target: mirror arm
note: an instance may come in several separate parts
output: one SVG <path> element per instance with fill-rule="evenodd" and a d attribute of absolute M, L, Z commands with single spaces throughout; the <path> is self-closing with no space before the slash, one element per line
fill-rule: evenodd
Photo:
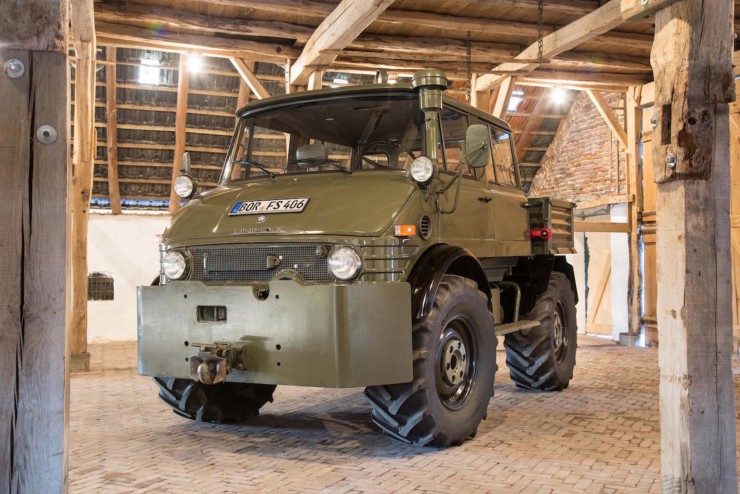
<path fill-rule="evenodd" d="M 459 199 L 460 189 L 462 181 L 461 179 L 463 167 L 464 163 L 461 163 L 455 176 L 443 189 L 437 192 L 436 209 L 441 214 L 451 214 L 455 212 L 457 208 Z M 455 197 L 452 208 L 450 210 L 446 210 L 442 209 L 440 201 L 441 197 L 446 191 L 450 189 L 455 182 L 457 182 Z"/>

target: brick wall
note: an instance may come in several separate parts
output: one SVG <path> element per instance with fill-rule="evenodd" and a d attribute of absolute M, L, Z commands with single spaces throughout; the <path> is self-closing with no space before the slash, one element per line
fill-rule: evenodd
<path fill-rule="evenodd" d="M 588 201 L 610 196 L 620 196 L 626 194 L 626 167 L 625 152 L 615 139 L 585 92 L 581 92 L 577 97 L 569 114 L 556 137 L 541 162 L 541 166 L 534 179 L 529 195 L 533 197 L 540 196 L 547 196 L 579 202 Z M 607 102 L 622 124 L 624 116 L 624 102 L 621 93 L 605 94 Z"/>

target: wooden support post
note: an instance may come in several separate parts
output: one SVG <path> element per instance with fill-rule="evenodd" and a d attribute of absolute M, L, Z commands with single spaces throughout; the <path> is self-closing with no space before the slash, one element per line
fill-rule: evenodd
<path fill-rule="evenodd" d="M 660 402 L 663 493 L 738 493 L 737 482 L 734 386 L 731 365 L 732 334 L 729 193 L 729 121 L 728 102 L 734 99 L 732 60 L 733 38 L 733 1 L 700 2 L 684 0 L 656 15 L 655 40 L 651 57 L 656 83 L 655 104 L 658 120 L 654 135 L 654 179 L 658 183 L 657 224 L 658 312 L 660 380 Z"/>
<path fill-rule="evenodd" d="M 106 46 L 106 59 L 108 63 L 106 67 L 106 125 L 108 169 L 108 183 L 109 197 L 112 214 L 121 214 L 121 201 L 119 188 L 118 165 L 117 126 L 117 91 L 116 76 L 117 62 L 116 55 L 117 49 L 113 46 Z"/>
<path fill-rule="evenodd" d="M 516 77 L 511 76 L 504 79 L 500 85 L 492 113 L 496 117 L 503 119 L 506 114 L 509 104 L 516 82 Z"/>
<path fill-rule="evenodd" d="M 323 71 L 319 70 L 314 70 L 309 77 L 307 88 L 309 90 L 314 90 L 321 89 L 322 85 Z"/>
<path fill-rule="evenodd" d="M 94 123 L 95 115 L 95 97 L 96 43 L 92 0 L 72 0 L 71 5 L 71 14 L 72 37 L 76 54 L 74 136 L 71 202 L 72 222 L 72 315 L 70 345 L 72 371 L 88 371 L 90 356 L 87 350 L 87 335 L 88 267 L 87 261 L 89 208 L 92 191 L 97 139 Z"/>
<path fill-rule="evenodd" d="M 619 335 L 620 344 L 630 346 L 637 344 L 642 325 L 642 272 L 640 268 L 640 229 L 643 208 L 642 193 L 643 174 L 640 153 L 640 133 L 642 122 L 642 111 L 636 100 L 636 88 L 632 86 L 626 95 L 625 123 L 627 128 L 626 137 L 627 194 L 632 198 L 629 204 L 629 264 L 628 287 L 628 331 Z"/>
<path fill-rule="evenodd" d="M 181 54 L 179 63 L 177 95 L 175 133 L 175 144 L 170 196 L 169 213 L 173 214 L 179 209 L 181 198 L 175 193 L 174 186 L 175 181 L 179 175 L 183 164 L 182 158 L 186 148 L 186 137 L 187 117 L 189 86 L 189 81 L 190 75 L 187 62 L 187 54 Z"/>
<path fill-rule="evenodd" d="M 69 84 L 67 47 L 68 3 L 62 0 L 36 0 L 20 8 L 12 1 L 0 7 L 0 128 L 0 222 L 3 228 L 0 245 L 0 416 L 0 490 L 11 493 L 66 492 L 69 381 L 66 366 L 69 297 L 68 272 L 69 252 L 67 191 L 69 180 L 68 150 Z"/>

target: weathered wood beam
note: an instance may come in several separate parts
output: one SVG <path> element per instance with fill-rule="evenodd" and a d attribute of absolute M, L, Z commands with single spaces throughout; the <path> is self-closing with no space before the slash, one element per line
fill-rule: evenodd
<path fill-rule="evenodd" d="M 88 253 L 88 231 L 89 209 L 93 181 L 96 135 L 94 124 L 95 120 L 95 73 L 96 43 L 92 0 L 72 0 L 71 5 L 71 18 L 72 36 L 77 61 L 75 71 L 75 101 L 74 136 L 71 201 L 72 219 L 72 329 L 70 337 L 71 370 L 89 370 L 89 355 L 87 351 Z"/>
<path fill-rule="evenodd" d="M 175 135 L 174 158 L 172 172 L 170 197 L 169 198 L 169 213 L 173 214 L 179 210 L 181 198 L 175 193 L 174 184 L 180 173 L 183 163 L 182 158 L 186 148 L 186 139 L 187 117 L 189 86 L 190 74 L 187 65 L 187 55 L 181 54 L 179 62 L 176 117 L 175 130 Z"/>
<path fill-rule="evenodd" d="M 620 334 L 620 345 L 636 345 L 642 329 L 642 290 L 643 278 L 640 263 L 640 227 L 643 209 L 643 168 L 640 149 L 642 118 L 642 112 L 637 103 L 637 87 L 632 87 L 626 94 L 625 120 L 627 131 L 626 158 L 627 193 L 633 200 L 628 204 L 629 217 L 629 264 L 628 287 L 628 330 L 626 334 Z"/>
<path fill-rule="evenodd" d="M 203 3 L 208 3 L 252 9 L 287 15 L 295 15 L 297 11 L 302 15 L 324 18 L 330 14 L 336 4 L 328 2 L 313 0 L 203 0 Z M 584 15 L 594 10 L 595 2 L 587 0 L 546 0 L 543 5 L 548 12 L 554 12 L 572 15 Z M 494 7 L 538 9 L 538 0 L 471 0 L 470 4 L 478 4 L 487 7 Z M 392 9 L 381 15 L 381 20 L 392 19 L 393 12 L 397 9 Z"/>
<path fill-rule="evenodd" d="M 625 22 L 630 21 L 643 16 L 647 8 L 637 12 L 627 10 L 628 17 L 624 17 L 621 9 L 623 1 L 627 2 L 632 0 L 611 0 L 601 7 L 542 39 L 543 46 L 542 55 L 543 59 L 550 59 L 564 52 L 575 48 L 583 43 L 611 30 Z M 528 72 L 537 67 L 538 49 L 538 43 L 535 42 L 514 58 L 521 62 L 506 63 L 496 69 L 500 72 Z M 479 77 L 477 89 L 480 90 L 497 85 L 502 79 L 501 75 L 490 74 Z M 678 0 L 653 0 L 649 3 L 649 10 L 665 7 Z"/>
<path fill-rule="evenodd" d="M 686 0 L 656 14 L 656 36 L 651 58 L 655 75 L 655 102 L 658 124 L 653 133 L 654 179 L 657 183 L 657 294 L 657 315 L 659 332 L 661 463 L 663 491 L 669 493 L 738 493 L 734 384 L 731 361 L 732 337 L 731 241 L 729 212 L 729 102 L 735 98 L 732 63 L 733 39 L 733 1 L 700 2 Z"/>
<path fill-rule="evenodd" d="M 270 96 L 269 92 L 265 88 L 254 73 L 252 69 L 249 65 L 246 61 L 236 58 L 230 58 L 231 63 L 240 75 L 245 83 L 246 83 L 257 98 L 262 99 L 266 98 Z"/>
<path fill-rule="evenodd" d="M 604 121 L 614 136 L 619 142 L 623 148 L 627 148 L 627 141 L 628 143 L 627 133 L 622 125 L 617 118 L 600 92 L 589 89 L 585 90 L 589 97 Z"/>
<path fill-rule="evenodd" d="M 351 0 L 342 0 L 332 12 L 318 27 L 306 44 L 302 53 L 290 68 L 289 85 L 305 85 L 312 71 L 322 67 L 329 66 L 335 59 L 337 55 L 325 54 L 325 50 L 342 50 L 353 40 L 391 4 L 394 0 L 367 0 L 363 2 L 355 2 Z"/>
<path fill-rule="evenodd" d="M 0 194 L 0 221 L 4 230 L 0 240 L 0 329 L 0 473 L 3 492 L 67 492 L 67 443 L 69 387 L 66 340 L 69 333 L 68 300 L 69 293 L 68 272 L 69 246 L 67 232 L 68 220 L 69 140 L 67 122 L 69 107 L 67 44 L 69 20 L 68 2 L 61 0 L 0 1 L 0 81 Z M 57 133 L 53 142 L 51 128 Z"/>
<path fill-rule="evenodd" d="M 120 24 L 114 24 L 106 22 L 97 22 L 96 26 L 98 35 L 101 39 L 101 44 L 112 44 L 118 46 L 150 46 L 172 51 L 187 52 L 194 51 L 224 57 L 235 56 L 273 63 L 283 63 L 286 58 L 294 58 L 298 56 L 298 50 L 291 46 L 284 44 L 250 41 L 213 36 L 171 33 L 152 33 L 150 29 Z"/>
<path fill-rule="evenodd" d="M 399 39 L 399 37 L 372 35 L 365 35 L 348 43 L 349 50 L 356 50 L 375 53 L 377 57 L 403 55 L 407 59 L 429 60 L 429 56 L 423 54 L 433 54 L 435 60 L 459 60 L 465 58 L 467 49 L 465 41 L 446 38 L 438 38 L 405 36 Z M 515 44 L 505 43 L 473 42 L 471 46 L 471 60 L 478 62 L 485 62 L 492 63 L 502 60 L 509 60 L 519 52 L 519 46 Z M 336 50 L 330 53 L 337 55 L 344 54 L 343 50 Z"/>
<path fill-rule="evenodd" d="M 118 166 L 117 127 L 117 117 L 116 60 L 116 48 L 109 45 L 106 49 L 106 59 L 113 64 L 107 64 L 105 68 L 106 72 L 106 121 L 107 127 L 106 131 L 107 147 L 108 183 L 109 198 L 112 214 L 121 214 L 121 202 L 119 189 Z"/>
<path fill-rule="evenodd" d="M 132 22 L 143 22 L 176 30 L 183 29 L 224 33 L 237 36 L 250 36 L 292 39 L 303 42 L 307 41 L 314 31 L 314 27 L 304 25 L 275 21 L 267 21 L 252 19 L 243 19 L 222 16 L 218 17 L 156 6 L 120 2 L 106 3 L 95 4 L 95 13 L 96 21 L 117 24 L 126 24 Z"/>
<path fill-rule="evenodd" d="M 495 116 L 503 119 L 507 111 L 511 97 L 513 91 L 516 83 L 516 77 L 507 77 L 500 86 L 498 92 L 494 105 L 492 113 Z"/>
<path fill-rule="evenodd" d="M 620 233 L 629 233 L 630 229 L 630 225 L 626 223 L 606 222 L 588 221 L 578 220 L 574 222 L 574 232 L 597 232 Z"/>
<path fill-rule="evenodd" d="M 307 85 L 307 90 L 314 90 L 321 89 L 322 85 L 323 71 L 318 70 L 311 73 Z"/>

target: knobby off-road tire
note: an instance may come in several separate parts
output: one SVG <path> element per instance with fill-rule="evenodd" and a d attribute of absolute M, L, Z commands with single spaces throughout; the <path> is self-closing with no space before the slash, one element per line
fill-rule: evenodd
<path fill-rule="evenodd" d="M 389 436 L 405 442 L 442 448 L 463 443 L 466 439 L 475 435 L 478 425 L 487 416 L 487 407 L 491 397 L 496 364 L 495 357 L 496 340 L 486 295 L 479 291 L 476 283 L 468 279 L 455 276 L 444 276 L 432 308 L 426 318 L 413 326 L 413 381 L 409 383 L 368 387 L 364 392 L 372 407 L 372 420 Z"/>
<path fill-rule="evenodd" d="M 525 318 L 535 320 L 541 318 L 540 325 L 526 332 L 511 333 L 505 336 L 506 359 L 511 378 L 518 387 L 531 390 L 546 391 L 558 391 L 567 387 L 572 376 L 576 361 L 577 333 L 575 299 L 570 283 L 563 273 L 553 272 L 546 290 L 539 298 L 534 308 Z"/>
<path fill-rule="evenodd" d="M 270 385 L 235 383 L 223 383 L 215 385 L 207 385 L 188 379 L 154 377 L 160 389 L 159 397 L 173 408 L 174 413 L 192 420 L 218 423 L 227 422 L 240 422 L 250 417 L 257 416 L 261 407 L 268 402 L 272 402 L 275 385 Z"/>

